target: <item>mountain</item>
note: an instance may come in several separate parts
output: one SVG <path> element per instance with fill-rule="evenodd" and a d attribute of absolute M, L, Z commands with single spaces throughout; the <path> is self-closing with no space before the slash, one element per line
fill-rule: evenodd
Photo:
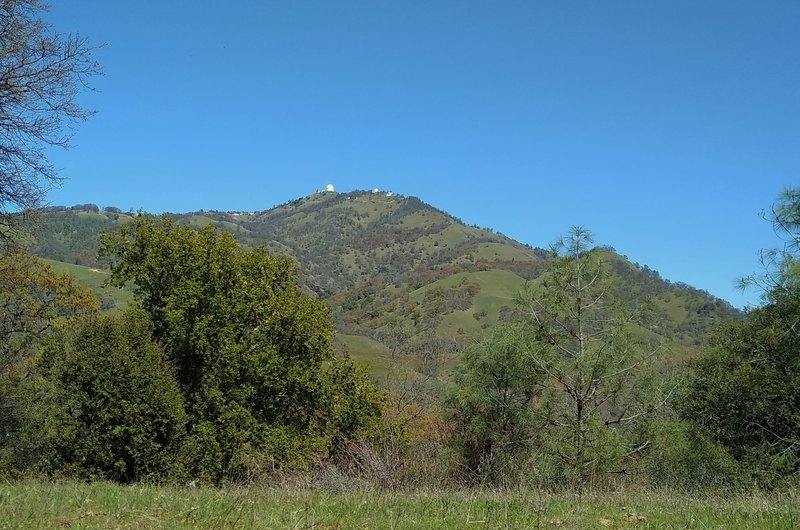
<path fill-rule="evenodd" d="M 433 370 L 445 355 L 457 352 L 473 337 L 496 322 L 513 315 L 515 295 L 525 281 L 534 281 L 547 269 L 551 255 L 545 250 L 524 245 L 490 229 L 464 225 L 460 220 L 413 197 L 363 191 L 347 193 L 320 192 L 260 212 L 198 212 L 168 215 L 178 222 L 197 227 L 212 225 L 231 233 L 245 246 L 267 245 L 272 251 L 291 254 L 299 265 L 303 286 L 331 305 L 339 334 L 339 346 L 359 356 L 381 355 L 393 358 L 398 353 L 417 353 L 420 371 Z M 632 263 L 609 247 L 603 249 L 612 274 L 614 295 L 634 310 L 647 306 L 649 322 L 642 332 L 689 350 L 699 345 L 716 325 L 741 318 L 741 313 L 724 301 L 685 284 L 667 282 L 651 269 Z M 43 212 L 33 251 L 42 257 L 95 270 L 92 275 L 83 271 L 81 278 L 101 276 L 103 264 L 96 261 L 97 234 L 130 221 L 130 214 L 89 204 L 70 208 L 52 207 Z M 120 298 L 120 293 L 104 292 L 104 297 Z"/>

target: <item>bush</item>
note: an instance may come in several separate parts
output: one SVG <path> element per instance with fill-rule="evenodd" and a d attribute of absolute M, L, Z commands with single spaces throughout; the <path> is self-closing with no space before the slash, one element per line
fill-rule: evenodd
<path fill-rule="evenodd" d="M 449 416 L 454 425 L 455 433 L 452 442 L 461 460 L 461 467 L 465 472 L 464 479 L 470 482 L 500 482 L 509 478 L 509 470 L 518 469 L 522 458 L 529 452 L 531 440 L 538 426 L 533 414 L 532 403 L 537 394 L 542 377 L 531 362 L 524 346 L 524 332 L 520 326 L 509 325 L 495 328 L 480 342 L 462 356 L 451 393 L 447 401 Z"/>
<path fill-rule="evenodd" d="M 800 366 L 797 353 L 800 349 L 800 335 L 796 329 L 800 314 L 800 293 L 794 291 L 762 308 L 752 311 L 744 322 L 729 325 L 719 330 L 710 347 L 696 363 L 685 394 L 679 404 L 680 414 L 722 446 L 747 469 L 753 479 L 763 486 L 773 486 L 787 477 L 796 476 L 800 471 Z"/>
<path fill-rule="evenodd" d="M 666 415 L 652 421 L 648 427 L 652 448 L 644 460 L 644 469 L 653 485 L 682 490 L 719 490 L 734 491 L 745 484 L 743 471 L 740 466 L 724 447 L 716 443 L 705 434 L 687 422 Z"/>
<path fill-rule="evenodd" d="M 343 441 L 360 435 L 380 413 L 379 395 L 363 374 L 334 358 L 331 312 L 323 303 L 305 294 L 298 286 L 296 266 L 289 257 L 274 257 L 263 247 L 242 251 L 233 236 L 208 227 L 195 231 L 164 218 L 156 219 L 141 215 L 118 230 L 101 238 L 101 253 L 109 259 L 113 283 L 120 286 L 132 280 L 139 301 L 154 325 L 152 337 L 163 344 L 186 402 L 188 443 L 180 459 L 180 473 L 190 479 L 213 483 L 250 479 L 269 468 L 307 468 L 318 458 L 335 453 Z"/>
<path fill-rule="evenodd" d="M 26 438 L 27 424 L 36 414 L 29 390 L 32 357 L 36 352 L 41 342 L 63 318 L 95 313 L 97 301 L 92 293 L 87 289 L 76 286 L 69 276 L 57 276 L 46 263 L 26 253 L 16 250 L 0 256 L 0 475 L 12 475 L 26 467 L 39 456 L 37 437 Z"/>
<path fill-rule="evenodd" d="M 146 479 L 160 479 L 168 476 L 183 433 L 185 416 L 183 400 L 171 368 L 165 359 L 162 349 L 151 341 L 152 328 L 146 314 L 140 310 L 130 310 L 120 318 L 106 316 L 85 318 L 71 329 L 57 332 L 45 342 L 37 370 L 46 385 L 41 388 L 39 410 L 44 411 L 38 424 L 51 452 L 39 462 L 44 471 L 64 473 L 90 479 L 107 479 L 126 483 Z"/>

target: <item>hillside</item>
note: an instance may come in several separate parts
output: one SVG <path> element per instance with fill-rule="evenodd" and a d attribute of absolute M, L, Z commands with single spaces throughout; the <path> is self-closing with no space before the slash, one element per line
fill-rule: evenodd
<path fill-rule="evenodd" d="M 548 268 L 549 252 L 525 245 L 487 229 L 466 225 L 456 218 L 413 197 L 359 191 L 348 193 L 318 193 L 260 212 L 198 212 L 169 215 L 179 222 L 198 227 L 212 224 L 233 234 L 244 246 L 267 245 L 272 251 L 291 254 L 299 264 L 303 285 L 331 306 L 340 336 L 337 345 L 367 359 L 372 348 L 375 357 L 392 359 L 403 353 L 414 353 L 415 371 L 434 372 L 447 354 L 456 353 L 474 336 L 503 318 L 509 318 L 514 310 L 514 297 L 525 281 L 533 281 Z M 688 285 L 668 282 L 648 267 L 635 265 L 609 248 L 604 251 L 612 273 L 614 294 L 632 309 L 648 308 L 647 332 L 670 343 L 690 349 L 701 343 L 715 325 L 740 318 L 741 314 L 725 302 Z M 38 256 L 100 270 L 103 264 L 96 262 L 97 234 L 129 221 L 131 217 L 115 208 L 100 209 L 93 205 L 81 205 L 71 208 L 51 208 L 44 212 L 34 249 Z M 126 294 L 105 292 L 105 296 L 121 297 L 120 305 L 127 303 Z M 76 274 L 80 282 L 88 275 Z"/>

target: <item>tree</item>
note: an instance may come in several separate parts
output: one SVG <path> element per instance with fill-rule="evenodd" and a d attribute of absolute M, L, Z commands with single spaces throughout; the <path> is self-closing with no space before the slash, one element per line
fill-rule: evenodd
<path fill-rule="evenodd" d="M 37 343 L 47 333 L 52 330 L 59 318 L 68 315 L 94 312 L 97 308 L 98 302 L 92 292 L 85 288 L 75 285 L 68 275 L 59 276 L 43 261 L 29 254 L 16 250 L 11 253 L 0 256 L 0 367 L 12 365 L 32 354 Z"/>
<path fill-rule="evenodd" d="M 526 449 L 530 449 L 537 430 L 541 426 L 534 413 L 533 400 L 542 394 L 544 375 L 529 359 L 525 327 L 518 324 L 508 324 L 495 327 L 478 343 L 466 351 L 460 359 L 453 386 L 447 401 L 449 417 L 455 428 L 454 442 L 469 478 L 497 482 L 509 479 L 511 470 L 524 467 Z"/>
<path fill-rule="evenodd" d="M 391 358 L 395 359 L 398 353 L 406 349 L 413 335 L 413 327 L 405 318 L 393 316 L 388 321 L 383 330 L 379 334 L 380 339 L 389 349 L 391 353 Z"/>
<path fill-rule="evenodd" d="M 39 206 L 47 189 L 61 178 L 46 157 L 46 148 L 52 146 L 67 147 L 71 136 L 71 125 L 88 117 L 91 113 L 78 104 L 76 97 L 80 89 L 86 87 L 89 78 L 101 72 L 91 55 L 92 48 L 85 39 L 77 35 L 62 35 L 38 17 L 46 5 L 39 0 L 0 0 L 0 242 L 7 244 L 15 239 L 21 214 Z"/>
<path fill-rule="evenodd" d="M 794 475 L 800 472 L 800 340 L 797 328 L 800 321 L 800 296 L 786 296 L 764 307 L 751 311 L 745 321 L 723 327 L 716 334 L 711 345 L 694 365 L 686 393 L 678 405 L 681 415 L 729 451 L 753 477 L 768 485 L 778 478 Z"/>
<path fill-rule="evenodd" d="M 462 358 L 450 407 L 459 430 L 455 440 L 468 469 L 497 480 L 512 462 L 536 463 L 540 469 L 529 478 L 564 480 L 582 494 L 585 482 L 599 474 L 625 472 L 627 460 L 644 452 L 651 443 L 636 432 L 641 420 L 663 402 L 650 387 L 645 364 L 657 350 L 636 336 L 647 337 L 647 331 L 636 327 L 635 319 L 611 299 L 609 267 L 603 262 L 601 249 L 591 249 L 592 237 L 586 229 L 577 226 L 554 246 L 551 266 L 540 278 L 526 284 L 518 296 L 516 321 L 498 324 L 481 343 Z"/>
<path fill-rule="evenodd" d="M 696 363 L 679 409 L 683 417 L 693 422 L 697 428 L 722 445 L 758 479 L 767 485 L 777 478 L 800 474 L 800 309 L 800 189 L 787 189 L 780 196 L 771 211 L 770 220 L 783 243 L 782 247 L 763 251 L 761 255 L 764 271 L 741 280 L 742 287 L 755 286 L 762 289 L 765 305 L 750 311 L 745 321 L 721 328 L 710 346 Z"/>
<path fill-rule="evenodd" d="M 153 338 L 163 345 L 187 404 L 189 430 L 185 453 L 186 473 L 215 483 L 225 477 L 239 477 L 265 462 L 280 464 L 304 462 L 315 454 L 326 454 L 345 439 L 362 434 L 380 414 L 379 394 L 362 389 L 366 381 L 356 381 L 360 373 L 347 368 L 348 360 L 334 359 L 332 341 L 334 332 L 329 307 L 302 292 L 298 285 L 296 267 L 289 257 L 272 257 L 263 246 L 243 252 L 232 235 L 208 227 L 196 231 L 165 218 L 155 219 L 141 214 L 115 232 L 101 238 L 101 254 L 109 260 L 112 282 L 120 286 L 132 280 L 138 301 L 153 322 Z M 348 417 L 336 405 L 344 401 L 361 414 L 358 418 Z M 361 388 L 355 395 L 345 397 L 346 388 Z"/>
<path fill-rule="evenodd" d="M 654 407 L 640 402 L 635 388 L 643 386 L 642 367 L 656 350 L 649 351 L 633 336 L 634 318 L 612 302 L 609 292 L 608 270 L 599 249 L 591 249 L 592 236 L 584 227 L 576 226 L 552 248 L 556 257 L 550 270 L 539 280 L 528 283 L 520 294 L 518 302 L 532 331 L 532 339 L 529 343 L 529 360 L 544 376 L 544 387 L 536 410 L 544 426 L 540 440 L 543 450 L 556 457 L 563 469 L 565 479 L 574 484 L 581 494 L 588 479 L 596 474 L 624 471 L 624 460 L 643 451 L 650 443 L 635 440 L 625 435 L 633 425 Z"/>
<path fill-rule="evenodd" d="M 92 316 L 78 320 L 47 338 L 35 371 L 47 383 L 40 392 L 39 401 L 47 428 L 42 430 L 39 443 L 48 442 L 37 466 L 45 471 L 63 473 L 88 479 L 101 479 L 127 483 L 144 480 L 162 479 L 169 476 L 185 429 L 185 413 L 182 395 L 161 347 L 152 341 L 149 318 L 141 309 L 131 309 L 119 318 L 108 316 Z"/>
<path fill-rule="evenodd" d="M 59 321 L 66 317 L 89 314 L 97 310 L 97 300 L 91 292 L 74 284 L 69 276 L 57 276 L 46 263 L 25 253 L 15 251 L 0 256 L 0 453 L 4 452 L 6 443 L 12 442 L 17 431 L 22 425 L 31 405 L 21 386 L 31 370 L 31 360 L 43 338 L 57 327 Z M 3 465 L 4 456 L 0 454 L 0 469 Z"/>
<path fill-rule="evenodd" d="M 763 271 L 744 277 L 737 282 L 742 290 L 753 287 L 762 291 L 764 301 L 769 302 L 781 296 L 788 295 L 800 288 L 800 260 L 798 256 L 800 252 L 800 188 L 787 188 L 782 192 L 773 206 L 767 219 L 773 226 L 773 230 L 783 244 L 779 247 L 761 250 L 760 257 Z"/>

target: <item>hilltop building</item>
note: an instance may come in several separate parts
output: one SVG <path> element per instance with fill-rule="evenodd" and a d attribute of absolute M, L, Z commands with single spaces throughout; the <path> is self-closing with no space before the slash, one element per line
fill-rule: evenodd
<path fill-rule="evenodd" d="M 336 193 L 335 188 L 333 184 L 327 184 L 325 188 L 323 189 L 319 189 L 315 190 L 314 194 L 329 193 L 327 192 Z"/>

